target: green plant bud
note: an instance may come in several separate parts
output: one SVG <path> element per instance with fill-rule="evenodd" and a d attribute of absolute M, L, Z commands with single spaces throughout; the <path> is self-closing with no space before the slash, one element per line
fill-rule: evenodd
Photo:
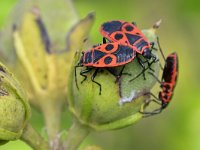
<path fill-rule="evenodd" d="M 30 107 L 28 103 L 27 98 L 23 90 L 13 75 L 9 72 L 5 66 L 0 63 L 0 117 L 1 115 L 0 124 L 0 144 L 2 144 L 6 142 L 6 141 L 18 139 L 21 135 L 25 126 L 26 126 L 27 122 L 30 117 Z"/>
<path fill-rule="evenodd" d="M 87 74 L 87 78 L 81 85 L 81 81 L 84 79 L 80 74 L 79 76 L 80 71 L 85 69 L 85 67 L 81 67 L 77 69 L 77 81 L 79 89 L 77 88 L 75 80 L 74 71 L 74 66 L 78 63 L 81 53 L 80 51 L 75 57 L 75 61 L 72 67 L 71 75 L 71 79 L 69 83 L 69 108 L 79 122 L 95 130 L 108 130 L 120 128 L 130 125 L 142 118 L 142 114 L 139 112 L 148 99 L 149 101 L 149 96 L 144 94 L 150 90 L 156 82 L 155 78 L 147 72 L 151 70 L 146 70 L 146 79 L 145 81 L 142 75 L 137 78 L 131 82 L 129 81 L 142 72 L 142 68 L 137 61 L 136 58 L 131 62 L 127 64 L 123 72 L 131 74 L 132 75 L 122 75 L 118 82 L 115 83 L 116 78 L 110 73 L 105 69 L 100 70 L 95 78 L 96 82 L 100 83 L 102 88 L 101 95 L 98 94 L 100 89 L 98 85 L 91 81 L 91 77 L 93 74 L 95 69 Z M 156 41 L 155 29 L 144 30 L 144 33 L 151 43 Z M 155 70 L 153 74 L 158 75 L 159 69 L 159 63 L 157 62 L 150 67 Z M 115 69 L 120 72 L 121 67 Z M 156 51 L 152 52 L 156 55 Z"/>

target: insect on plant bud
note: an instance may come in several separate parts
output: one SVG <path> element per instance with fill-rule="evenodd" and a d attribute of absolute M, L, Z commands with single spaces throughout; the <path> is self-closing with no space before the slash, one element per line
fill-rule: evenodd
<path fill-rule="evenodd" d="M 21 135 L 25 126 L 26 126 L 27 122 L 30 117 L 30 107 L 27 100 L 26 96 L 23 90 L 13 75 L 9 72 L 5 66 L 0 63 L 0 117 L 1 115 L 0 124 L 0 144 L 5 144 L 6 142 L 7 141 L 19 139 Z"/>
<path fill-rule="evenodd" d="M 69 84 L 69 108 L 79 122 L 95 130 L 99 131 L 106 130 L 110 130 L 124 127 L 132 124 L 138 120 L 142 118 L 143 115 L 139 112 L 144 104 L 149 100 L 149 96 L 144 94 L 149 92 L 156 82 L 155 78 L 147 72 L 154 70 L 154 74 L 158 76 L 159 70 L 159 64 L 156 60 L 151 66 L 152 70 L 148 69 L 145 70 L 145 79 L 141 72 L 142 68 L 136 59 L 126 64 L 121 77 L 115 76 L 110 72 L 120 72 L 123 66 L 116 67 L 112 67 L 108 69 L 104 68 L 99 68 L 97 72 L 95 67 L 91 67 L 92 69 L 80 66 L 74 68 L 80 61 L 81 52 L 76 54 L 75 59 L 74 66 L 72 66 L 71 77 Z M 149 29 L 144 31 L 145 36 L 147 37 L 150 42 L 156 42 L 155 29 Z M 156 51 L 152 50 L 153 55 L 157 57 Z M 86 73 L 81 76 L 81 71 Z M 144 67 L 148 68 L 147 62 Z M 142 57 L 139 56 L 140 59 L 144 61 Z M 96 75 L 93 83 L 94 74 Z M 75 70 L 76 74 L 74 75 Z"/>

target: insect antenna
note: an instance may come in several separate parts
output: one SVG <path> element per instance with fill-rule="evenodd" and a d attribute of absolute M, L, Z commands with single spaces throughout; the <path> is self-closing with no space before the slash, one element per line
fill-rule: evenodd
<path fill-rule="evenodd" d="M 159 41 L 159 37 L 157 35 L 157 42 L 159 50 L 165 62 L 165 60 L 166 60 L 163 52 Z"/>
<path fill-rule="evenodd" d="M 160 81 L 156 75 L 151 72 L 147 72 L 154 77 L 157 81 L 158 82 L 160 83 L 158 84 L 162 84 L 162 82 Z"/>

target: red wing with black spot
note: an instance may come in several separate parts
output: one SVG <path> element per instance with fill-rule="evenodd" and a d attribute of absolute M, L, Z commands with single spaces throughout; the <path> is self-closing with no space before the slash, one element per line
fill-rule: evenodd
<path fill-rule="evenodd" d="M 112 21 L 106 22 L 101 25 L 100 32 L 102 35 L 110 41 L 114 42 L 118 42 L 119 44 L 126 45 L 131 47 L 135 47 L 137 48 L 133 48 L 139 53 L 142 54 L 145 48 L 150 48 L 150 44 L 148 41 L 148 40 L 143 34 L 136 26 L 134 23 L 124 22 L 126 21 L 115 20 L 117 21 Z"/>
<path fill-rule="evenodd" d="M 93 47 L 90 51 L 86 51 L 84 55 L 84 66 L 103 67 L 114 67 L 123 65 L 128 63 L 134 59 L 136 55 L 136 52 L 131 48 L 129 46 L 121 45 L 116 42 L 112 43 L 109 43 L 103 44 L 99 46 Z M 86 61 L 89 60 L 91 61 Z"/>

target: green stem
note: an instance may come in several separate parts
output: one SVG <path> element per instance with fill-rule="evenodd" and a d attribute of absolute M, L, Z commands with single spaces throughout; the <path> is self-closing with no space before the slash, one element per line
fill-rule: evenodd
<path fill-rule="evenodd" d="M 89 133 L 90 129 L 89 131 L 89 128 L 79 123 L 78 121 L 74 120 L 73 124 L 69 130 L 68 133 L 67 138 L 64 144 L 65 149 L 68 150 L 77 150 L 77 149 L 81 143 Z"/>
<path fill-rule="evenodd" d="M 48 142 L 47 142 L 35 131 L 30 124 L 28 124 L 23 131 L 23 133 L 21 137 L 21 140 L 28 144 L 30 146 L 35 150 L 51 150 L 50 146 L 49 146 Z"/>
<path fill-rule="evenodd" d="M 42 101 L 41 105 L 43 114 L 44 115 L 45 123 L 47 131 L 47 132 L 50 142 L 53 142 L 55 139 L 56 141 L 57 135 L 60 131 L 60 119 L 62 106 L 61 102 L 59 103 L 52 98 L 47 100 L 49 101 L 47 103 L 46 99 L 42 99 L 45 101 Z M 48 98 L 47 96 L 46 98 Z"/>

